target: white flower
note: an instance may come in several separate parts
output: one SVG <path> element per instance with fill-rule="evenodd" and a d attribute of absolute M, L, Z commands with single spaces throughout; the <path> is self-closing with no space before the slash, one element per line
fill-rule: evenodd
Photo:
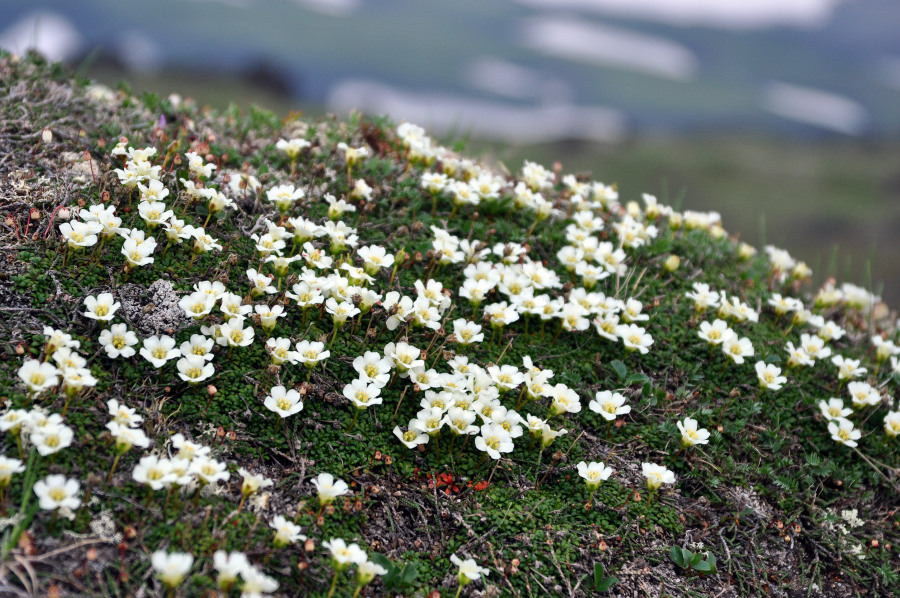
<path fill-rule="evenodd" d="M 205 484 L 214 483 L 218 481 L 228 481 L 230 478 L 230 474 L 226 469 L 227 463 L 217 461 L 207 456 L 197 456 L 191 463 L 189 472 L 197 476 L 201 484 Z"/>
<path fill-rule="evenodd" d="M 144 340 L 140 353 L 144 358 L 151 362 L 155 368 L 160 368 L 168 361 L 180 357 L 181 353 L 179 349 L 175 348 L 176 343 L 175 339 L 169 336 L 164 335 L 162 336 L 151 336 Z"/>
<path fill-rule="evenodd" d="M 672 484 L 676 482 L 675 474 L 664 466 L 645 462 L 642 465 L 642 472 L 646 479 L 648 488 L 651 492 L 657 490 L 663 483 Z"/>
<path fill-rule="evenodd" d="M 110 327 L 101 331 L 99 338 L 100 343 L 110 358 L 124 357 L 127 358 L 133 356 L 136 352 L 133 346 L 139 342 L 135 333 L 128 330 L 126 324 L 112 324 Z"/>
<path fill-rule="evenodd" d="M 50 363 L 40 361 L 33 359 L 26 360 L 18 371 L 18 376 L 25 384 L 31 392 L 39 393 L 56 386 L 59 382 L 59 377 L 60 371 Z"/>
<path fill-rule="evenodd" d="M 250 566 L 242 571 L 241 575 L 243 580 L 243 584 L 241 590 L 241 598 L 262 598 L 278 590 L 279 586 L 278 581 L 271 577 L 266 575 L 254 567 Z"/>
<path fill-rule="evenodd" d="M 180 432 L 171 437 L 172 447 L 178 450 L 175 458 L 191 461 L 199 457 L 203 457 L 209 455 L 211 449 L 210 448 L 188 440 Z"/>
<path fill-rule="evenodd" d="M 215 367 L 202 356 L 190 354 L 178 360 L 176 364 L 179 378 L 191 384 L 197 384 L 211 377 L 214 373 Z"/>
<path fill-rule="evenodd" d="M 106 426 L 109 430 L 111 435 L 116 441 L 116 450 L 119 454 L 123 454 L 128 451 L 134 446 L 142 448 L 147 448 L 150 444 L 150 440 L 142 430 L 131 428 L 114 421 L 110 421 Z"/>
<path fill-rule="evenodd" d="M 190 356 L 194 356 L 202 358 L 207 361 L 211 361 L 215 358 L 212 352 L 215 342 L 213 339 L 204 335 L 192 334 L 190 340 L 182 343 L 179 349 L 182 355 L 186 357 Z"/>
<path fill-rule="evenodd" d="M 324 343 L 316 341 L 310 341 L 304 340 L 296 344 L 296 351 L 298 355 L 298 361 L 305 364 L 308 368 L 312 369 L 320 362 L 330 357 L 330 351 L 324 349 Z"/>
<path fill-rule="evenodd" d="M 686 447 L 693 446 L 697 444 L 708 444 L 710 434 L 708 430 L 704 429 L 698 429 L 698 421 L 687 416 L 683 422 L 677 422 L 676 424 L 682 435 L 682 445 Z"/>
<path fill-rule="evenodd" d="M 276 204 L 278 210 L 284 213 L 290 210 L 294 203 L 304 197 L 305 193 L 302 189 L 295 189 L 293 185 L 280 185 L 274 187 L 266 192 L 267 199 Z"/>
<path fill-rule="evenodd" d="M 541 429 L 540 439 L 542 448 L 545 448 L 551 445 L 558 436 L 565 435 L 567 432 L 566 428 L 555 431 L 551 429 L 549 425 L 545 423 Z"/>
<path fill-rule="evenodd" d="M 238 472 L 242 479 L 241 490 L 242 496 L 248 496 L 257 492 L 262 488 L 271 486 L 275 483 L 261 474 L 254 474 L 244 468 L 239 468 Z"/>
<path fill-rule="evenodd" d="M 362 586 L 366 585 L 372 581 L 376 576 L 383 576 L 388 573 L 387 569 L 371 561 L 367 560 L 361 563 L 358 563 L 357 570 L 357 585 Z"/>
<path fill-rule="evenodd" d="M 399 426 L 395 426 L 393 433 L 407 448 L 414 449 L 419 445 L 426 444 L 430 441 L 430 436 L 420 431 L 410 428 L 404 433 Z"/>
<path fill-rule="evenodd" d="M 381 393 L 381 387 L 377 384 L 362 379 L 358 379 L 344 386 L 344 396 L 358 409 L 366 409 L 375 405 L 381 405 L 383 399 L 379 396 Z"/>
<path fill-rule="evenodd" d="M 289 521 L 284 517 L 279 515 L 273 518 L 270 527 L 275 530 L 275 536 L 273 541 L 276 547 L 280 548 L 299 541 L 305 541 L 307 537 L 300 533 L 302 528 Z"/>
<path fill-rule="evenodd" d="M 60 423 L 55 425 L 51 424 L 35 429 L 31 433 L 30 440 L 35 446 L 39 454 L 43 456 L 54 454 L 71 445 L 74 435 L 72 429 L 65 425 Z"/>
<path fill-rule="evenodd" d="M 141 201 L 138 206 L 138 211 L 140 216 L 145 222 L 150 230 L 161 224 L 163 224 L 171 218 L 174 214 L 171 210 L 166 210 L 166 205 L 159 201 Z"/>
<path fill-rule="evenodd" d="M 39 500 L 40 508 L 46 510 L 54 510 L 62 507 L 73 511 L 80 506 L 81 501 L 77 496 L 81 486 L 76 479 L 67 479 L 62 475 L 50 475 L 45 478 L 34 483 L 33 490 Z"/>
<path fill-rule="evenodd" d="M 344 152 L 345 159 L 348 165 L 351 166 L 360 160 L 365 159 L 368 155 L 368 149 L 364 146 L 356 148 L 351 147 L 343 142 L 337 144 L 338 149 Z"/>
<path fill-rule="evenodd" d="M 490 572 L 489 570 L 478 565 L 474 559 L 462 560 L 454 554 L 449 558 L 453 564 L 459 567 L 458 580 L 460 586 L 464 586 L 473 581 L 480 579 L 482 575 L 487 577 Z"/>
<path fill-rule="evenodd" d="M 852 399 L 853 408 L 859 409 L 868 406 L 873 406 L 878 405 L 881 401 L 881 395 L 876 389 L 866 382 L 852 382 L 848 384 L 848 391 Z"/>
<path fill-rule="evenodd" d="M 220 296 L 220 308 L 226 320 L 233 318 L 243 318 L 253 310 L 253 305 L 243 305 L 243 298 L 236 294 L 225 292 Z"/>
<path fill-rule="evenodd" d="M 723 320 L 717 319 L 711 324 L 708 322 L 701 322 L 698 336 L 711 345 L 719 345 L 735 334 L 731 328 L 729 328 L 727 322 Z"/>
<path fill-rule="evenodd" d="M 787 382 L 787 378 L 781 375 L 781 369 L 772 364 L 766 364 L 762 361 L 758 361 L 755 365 L 755 369 L 757 374 L 759 384 L 761 388 L 778 391 Z"/>
<path fill-rule="evenodd" d="M 135 467 L 132 473 L 133 479 L 138 482 L 149 485 L 152 490 L 160 490 L 176 480 L 176 474 L 172 471 L 171 462 L 167 459 L 161 459 L 155 455 L 149 455 L 141 458 L 139 462 Z"/>
<path fill-rule="evenodd" d="M 594 400 L 590 402 L 588 406 L 590 410 L 601 415 L 606 421 L 612 421 L 619 415 L 630 413 L 632 406 L 624 404 L 627 399 L 620 393 L 609 391 L 598 391 L 595 396 Z"/>
<path fill-rule="evenodd" d="M 795 347 L 792 342 L 787 342 L 785 349 L 788 354 L 788 361 L 787 363 L 788 367 L 796 367 L 814 365 L 814 360 L 801 348 Z"/>
<path fill-rule="evenodd" d="M 290 160 L 296 160 L 302 150 L 311 146 L 311 142 L 304 139 L 294 138 L 287 140 L 281 138 L 276 144 L 277 149 L 284 152 Z"/>
<path fill-rule="evenodd" d="M 59 228 L 60 233 L 66 240 L 71 249 L 79 249 L 92 246 L 96 244 L 98 239 L 97 235 L 102 229 L 102 227 L 93 222 L 85 223 L 75 220 L 74 221 L 62 223 Z"/>
<path fill-rule="evenodd" d="M 393 265 L 395 259 L 393 254 L 388 254 L 384 248 L 380 246 L 372 245 L 371 246 L 363 247 L 357 249 L 357 254 L 363 261 L 363 267 L 367 273 L 374 276 L 380 268 L 388 268 Z"/>
<path fill-rule="evenodd" d="M 836 442 L 851 447 L 857 447 L 857 442 L 861 437 L 861 432 L 855 428 L 852 422 L 844 418 L 839 418 L 829 422 L 828 429 L 832 439 Z"/>
<path fill-rule="evenodd" d="M 217 583 L 220 588 L 227 592 L 235 583 L 239 575 L 242 575 L 245 570 L 251 566 L 245 554 L 238 551 L 227 553 L 223 550 L 217 550 L 213 556 L 213 567 L 218 572 Z"/>
<path fill-rule="evenodd" d="M 292 292 L 285 292 L 286 296 L 296 301 L 299 306 L 304 309 L 320 304 L 325 301 L 320 288 L 313 286 L 306 282 L 298 282 L 292 286 Z"/>
<path fill-rule="evenodd" d="M 652 337 L 646 333 L 645 329 L 636 325 L 633 324 L 629 325 L 620 325 L 616 327 L 616 334 L 622 341 L 627 351 L 638 351 L 642 354 L 648 353 L 650 347 L 654 342 Z"/>
<path fill-rule="evenodd" d="M 281 305 L 275 305 L 271 307 L 263 305 L 256 305 L 255 308 L 256 313 L 260 316 L 260 325 L 268 335 L 275 327 L 278 318 L 285 316 L 284 309 Z"/>
<path fill-rule="evenodd" d="M 14 474 L 24 472 L 26 468 L 20 459 L 11 458 L 4 456 L 0 456 L 0 491 L 9 485 Z"/>
<path fill-rule="evenodd" d="M 612 473 L 612 469 L 601 462 L 594 462 L 588 463 L 582 461 L 576 465 L 579 474 L 585 481 L 590 490 L 594 490 L 599 487 L 601 483 L 609 478 Z"/>
<path fill-rule="evenodd" d="M 167 588 L 172 589 L 177 587 L 181 584 L 193 565 L 194 558 L 191 554 L 178 552 L 168 553 L 162 550 L 153 553 L 151 557 L 151 564 L 157 575 L 162 582 Z"/>
<path fill-rule="evenodd" d="M 550 410 L 551 416 L 558 415 L 564 413 L 577 413 L 581 411 L 581 405 L 580 400 L 576 392 L 564 384 L 558 384 L 549 388 L 544 394 L 552 399 Z"/>
<path fill-rule="evenodd" d="M 284 418 L 299 412 L 303 409 L 304 405 L 301 400 L 301 396 L 297 390 L 286 390 L 284 386 L 279 385 L 272 388 L 269 395 L 264 402 L 265 407 Z"/>
<path fill-rule="evenodd" d="M 893 438 L 900 434 L 900 411 L 891 411 L 884 417 L 884 428 L 887 434 L 891 438 Z"/>
<path fill-rule="evenodd" d="M 839 370 L 838 374 L 839 380 L 843 381 L 861 376 L 867 372 L 866 368 L 860 367 L 860 360 L 846 359 L 843 356 L 837 355 L 832 358 L 832 362 Z"/>
<path fill-rule="evenodd" d="M 316 487 L 318 495 L 318 500 L 320 505 L 327 505 L 333 502 L 337 497 L 345 495 L 349 493 L 349 488 L 347 484 L 341 480 L 335 478 L 331 473 L 322 472 L 315 478 L 311 480 L 312 484 Z"/>
<path fill-rule="evenodd" d="M 842 418 L 846 418 L 852 414 L 853 412 L 852 408 L 844 406 L 843 400 L 839 398 L 831 398 L 826 402 L 825 400 L 821 400 L 818 405 L 822 414 L 827 421 L 836 420 Z"/>
<path fill-rule="evenodd" d="M 219 330 L 220 336 L 217 340 L 220 344 L 232 347 L 238 347 L 247 346 L 253 343 L 255 333 L 252 326 L 244 327 L 244 319 L 239 317 L 235 317 L 222 324 Z"/>
<path fill-rule="evenodd" d="M 511 453 L 514 447 L 512 439 L 509 433 L 500 425 L 492 423 L 481 426 L 481 434 L 475 438 L 475 445 L 478 450 L 485 452 L 493 459 L 499 459 L 502 457 L 501 453 Z"/>
<path fill-rule="evenodd" d="M 385 356 L 390 358 L 401 374 L 405 374 L 411 368 L 419 367 L 425 365 L 424 360 L 420 359 L 421 350 L 405 342 L 401 342 L 397 343 L 390 343 L 384 347 L 384 352 Z"/>
<path fill-rule="evenodd" d="M 364 381 L 376 384 L 383 387 L 387 384 L 389 380 L 392 363 L 391 359 L 377 352 L 371 351 L 367 351 L 363 356 L 359 356 L 355 358 L 352 364 L 354 369 Z"/>
<path fill-rule="evenodd" d="M 271 284 L 272 279 L 270 275 L 266 275 L 252 268 L 245 271 L 251 285 L 251 294 L 253 297 L 257 297 L 263 294 L 276 294 L 278 291 L 276 287 Z"/>
<path fill-rule="evenodd" d="M 754 349 L 751 342 L 747 337 L 740 338 L 735 334 L 731 334 L 722 344 L 722 350 L 725 355 L 733 360 L 737 364 L 743 364 L 746 357 L 750 357 L 754 355 Z"/>
<path fill-rule="evenodd" d="M 179 301 L 179 305 L 186 315 L 198 320 L 208 315 L 216 304 L 217 297 L 213 294 L 208 293 L 201 291 L 196 291 L 184 297 Z"/>
<path fill-rule="evenodd" d="M 119 302 L 115 302 L 112 293 L 102 293 L 97 296 L 89 296 L 84 299 L 84 304 L 88 310 L 82 314 L 88 318 L 100 321 L 110 321 L 121 305 Z"/>
<path fill-rule="evenodd" d="M 366 561 L 367 557 L 364 551 L 355 543 L 348 544 L 342 539 L 332 539 L 321 544 L 331 551 L 333 561 L 336 569 L 342 569 L 351 564 L 360 564 Z"/>
<path fill-rule="evenodd" d="M 495 384 L 502 393 L 516 388 L 524 382 L 524 376 L 515 366 L 511 365 L 495 366 L 487 367 L 488 373 Z"/>

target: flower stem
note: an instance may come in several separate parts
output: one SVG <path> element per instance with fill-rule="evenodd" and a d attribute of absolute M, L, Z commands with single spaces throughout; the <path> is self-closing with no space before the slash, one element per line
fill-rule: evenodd
<path fill-rule="evenodd" d="M 327 598 L 332 598 L 334 594 L 338 577 L 340 571 L 336 570 L 328 593 Z"/>
<path fill-rule="evenodd" d="M 117 453 L 105 483 L 109 484 L 116 468 L 121 457 L 121 453 Z"/>

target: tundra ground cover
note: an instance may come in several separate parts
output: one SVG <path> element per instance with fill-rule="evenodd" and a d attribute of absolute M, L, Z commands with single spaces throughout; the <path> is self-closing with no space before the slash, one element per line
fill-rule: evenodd
<path fill-rule="evenodd" d="M 754 248 L 730 238 L 716 214 L 673 210 L 664 197 L 620 197 L 615 185 L 529 163 L 507 173 L 435 144 L 415 125 L 365 118 L 281 121 L 265 111 L 215 113 L 187 104 L 89 87 L 33 57 L 3 56 L 3 261 L 3 457 L 3 582 L 10 592 L 35 593 L 225 595 L 587 595 L 615 575 L 610 591 L 654 595 L 884 595 L 897 587 L 897 356 L 895 315 L 866 289 L 836 282 L 814 290 L 807 267 L 776 247 Z"/>

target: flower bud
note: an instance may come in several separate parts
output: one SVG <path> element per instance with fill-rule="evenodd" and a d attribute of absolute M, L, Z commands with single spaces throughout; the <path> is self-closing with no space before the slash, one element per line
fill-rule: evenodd
<path fill-rule="evenodd" d="M 664 269 L 669 272 L 673 272 L 679 268 L 680 264 L 680 257 L 676 255 L 671 255 L 664 261 Z"/>

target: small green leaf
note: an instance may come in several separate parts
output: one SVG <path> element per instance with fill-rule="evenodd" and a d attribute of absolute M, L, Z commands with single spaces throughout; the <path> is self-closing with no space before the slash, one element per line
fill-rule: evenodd
<path fill-rule="evenodd" d="M 409 585 L 413 583 L 417 578 L 418 574 L 416 566 L 412 563 L 409 563 L 404 566 L 403 571 L 401 576 L 403 584 Z"/>
<path fill-rule="evenodd" d="M 600 562 L 594 564 L 594 587 L 599 590 L 599 585 L 603 582 L 605 575 L 604 567 Z"/>
<path fill-rule="evenodd" d="M 610 576 L 602 580 L 600 584 L 595 584 L 595 590 L 599 592 L 604 592 L 608 591 L 611 587 L 619 582 L 618 578 Z"/>
<path fill-rule="evenodd" d="M 610 365 L 616 372 L 620 380 L 624 380 L 627 374 L 627 369 L 625 365 L 621 360 L 615 360 L 610 363 Z"/>
<path fill-rule="evenodd" d="M 684 569 L 686 566 L 686 562 L 681 548 L 677 546 L 673 546 L 670 552 L 670 556 L 671 560 Z"/>
<path fill-rule="evenodd" d="M 627 387 L 633 384 L 641 383 L 641 384 L 649 381 L 649 377 L 645 374 L 641 373 L 634 373 L 627 377 L 624 383 Z"/>

